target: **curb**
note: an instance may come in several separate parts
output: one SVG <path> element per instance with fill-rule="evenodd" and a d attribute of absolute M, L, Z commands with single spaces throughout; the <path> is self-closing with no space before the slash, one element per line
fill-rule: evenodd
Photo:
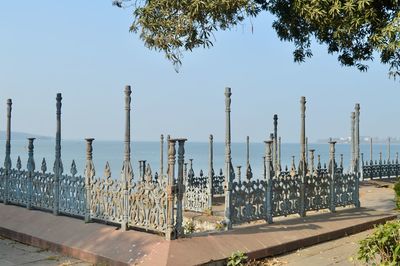
<path fill-rule="evenodd" d="M 92 263 L 103 265 L 118 266 L 126 266 L 130 264 L 119 261 L 113 260 L 109 258 L 80 249 L 70 247 L 43 239 L 19 232 L 2 227 L 0 227 L 0 236 L 25 244 L 41 248 L 42 249 L 48 250 L 79 259 L 87 262 Z"/>

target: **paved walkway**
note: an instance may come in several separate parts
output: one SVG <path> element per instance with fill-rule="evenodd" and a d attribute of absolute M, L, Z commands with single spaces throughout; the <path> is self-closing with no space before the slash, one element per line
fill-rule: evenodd
<path fill-rule="evenodd" d="M 373 232 L 373 228 L 367 231 L 330 241 L 304 248 L 288 254 L 273 258 L 264 260 L 264 264 L 267 266 L 313 266 L 311 265 L 326 266 L 338 265 L 343 266 L 361 266 L 365 264 L 357 260 L 357 251 L 359 246 L 358 242 Z"/>
<path fill-rule="evenodd" d="M 357 233 L 372 227 L 373 224 L 380 223 L 397 216 L 393 214 L 394 202 L 392 189 L 370 185 L 362 187 L 360 194 L 363 208 L 358 209 L 350 208 L 339 210 L 334 214 L 324 212 L 310 215 L 304 218 L 293 218 L 277 220 L 274 224 L 256 223 L 239 227 L 227 232 L 205 234 L 172 241 L 166 241 L 159 236 L 136 231 L 121 232 L 114 227 L 96 223 L 86 224 L 80 220 L 37 211 L 30 211 L 24 208 L 0 204 L 0 234 L 22 242 L 59 252 L 88 261 L 113 265 L 141 264 L 146 265 L 192 265 L 222 260 L 229 256 L 235 251 L 240 250 L 248 253 L 250 258 L 258 258 L 280 254 L 318 243 Z"/>
<path fill-rule="evenodd" d="M 26 245 L 12 240 L 0 237 L 0 265 L 3 266 L 24 265 L 29 266 L 87 266 L 93 265 L 74 258 L 64 256 L 57 253 L 31 246 Z"/>

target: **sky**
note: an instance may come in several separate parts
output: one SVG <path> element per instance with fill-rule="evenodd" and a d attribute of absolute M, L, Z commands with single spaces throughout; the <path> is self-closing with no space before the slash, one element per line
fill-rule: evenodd
<path fill-rule="evenodd" d="M 325 137 L 350 136 L 350 115 L 356 102 L 361 104 L 361 135 L 383 137 L 390 136 L 397 137 L 400 130 L 398 100 L 400 96 L 400 82 L 388 79 L 388 67 L 376 61 L 371 63 L 367 73 L 362 73 L 355 69 L 340 66 L 335 56 L 327 55 L 326 47 L 313 44 L 314 57 L 303 64 L 293 63 L 293 44 L 280 41 L 271 26 L 274 17 L 265 14 L 247 21 L 233 30 L 216 33 L 214 47 L 210 49 L 201 49 L 185 54 L 180 72 L 176 73 L 171 63 L 159 52 L 148 50 L 136 35 L 128 31 L 132 20 L 132 10 L 113 7 L 110 0 L 27 1 L 0 1 L 0 105 L 0 131 L 5 129 L 6 98 L 13 98 L 13 130 L 43 135 L 55 135 L 55 99 L 57 91 L 63 94 L 62 134 L 64 139 L 81 139 L 85 137 L 93 137 L 99 140 L 122 140 L 124 135 L 124 86 L 132 85 L 132 140 L 158 141 L 160 134 L 169 134 L 173 137 L 185 137 L 192 141 L 208 141 L 208 134 L 214 134 L 215 141 L 224 141 L 225 120 L 224 87 L 232 87 L 232 141 L 243 142 L 248 134 L 254 142 L 264 141 L 272 130 L 272 118 L 275 113 L 279 115 L 279 134 L 284 142 L 298 142 L 300 130 L 300 96 L 307 97 L 306 124 L 306 133 L 311 142 Z"/>

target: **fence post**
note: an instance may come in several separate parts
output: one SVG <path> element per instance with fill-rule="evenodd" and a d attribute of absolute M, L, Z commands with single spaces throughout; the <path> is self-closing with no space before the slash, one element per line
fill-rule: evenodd
<path fill-rule="evenodd" d="M 60 186 L 60 179 L 62 176 L 63 171 L 63 167 L 61 157 L 61 113 L 62 101 L 62 97 L 61 93 L 57 93 L 56 102 L 56 119 L 57 123 L 56 136 L 55 157 L 54 168 L 53 166 L 54 176 L 54 191 L 53 214 L 58 216 L 59 212 L 59 208 Z"/>
<path fill-rule="evenodd" d="M 210 212 L 212 212 L 212 208 L 213 190 L 213 180 L 214 176 L 213 163 L 213 135 L 210 134 L 209 139 L 209 170 L 208 189 L 208 197 L 209 195 L 208 202 L 208 208 Z"/>
<path fill-rule="evenodd" d="M 9 190 L 9 183 L 11 172 L 12 163 L 11 160 L 11 120 L 12 104 L 12 100 L 8 98 L 7 103 L 7 118 L 6 139 L 6 152 L 4 165 L 5 169 L 4 200 L 3 199 L 4 204 L 8 204 Z"/>
<path fill-rule="evenodd" d="M 274 130 L 273 147 L 273 168 L 276 173 L 278 170 L 278 131 L 277 133 L 278 127 L 278 115 L 276 114 L 274 114 L 273 121 Z"/>
<path fill-rule="evenodd" d="M 329 142 L 330 146 L 330 154 L 329 171 L 331 176 L 330 189 L 330 208 L 329 208 L 331 212 L 335 212 L 336 203 L 335 196 L 336 196 L 335 189 L 335 177 L 336 171 L 335 152 L 335 147 L 336 141 L 331 141 Z"/>
<path fill-rule="evenodd" d="M 356 140 L 355 129 L 355 112 L 351 112 L 351 163 L 350 161 L 351 165 L 350 170 L 351 173 L 355 173 L 356 172 L 355 165 L 355 159 L 356 149 L 355 144 Z"/>
<path fill-rule="evenodd" d="M 164 136 L 165 135 L 161 134 L 160 139 L 160 177 L 163 178 L 164 172 Z"/>
<path fill-rule="evenodd" d="M 359 130 L 360 124 L 360 104 L 356 102 L 355 107 L 355 145 L 355 153 L 356 151 L 355 164 L 357 173 L 361 172 L 360 171 L 360 162 L 359 164 L 360 158 L 360 128 Z"/>
<path fill-rule="evenodd" d="M 315 154 L 314 156 L 315 150 L 316 149 L 311 149 L 309 150 L 310 154 L 310 175 L 313 175 L 314 173 L 315 166 L 314 164 Z"/>
<path fill-rule="evenodd" d="M 174 182 L 175 178 L 175 163 L 176 147 L 175 149 L 176 140 L 168 138 L 168 172 L 167 170 L 168 176 L 168 186 L 167 193 L 168 197 L 167 206 L 167 219 L 166 240 L 172 240 L 176 238 L 176 233 L 174 221 L 174 209 L 175 205 L 174 202 L 176 190 L 177 190 Z"/>
<path fill-rule="evenodd" d="M 382 152 L 383 151 L 379 152 L 379 178 L 382 179 L 383 166 L 382 161 Z"/>
<path fill-rule="evenodd" d="M 300 187 L 300 208 L 299 213 L 302 218 L 306 215 L 305 206 L 305 178 L 307 166 L 306 163 L 306 154 L 305 125 L 305 121 L 306 99 L 303 95 L 300 100 L 301 108 L 300 106 L 301 116 L 301 125 L 300 140 L 301 148 L 300 157 L 299 170 L 298 172 L 301 178 Z"/>
<path fill-rule="evenodd" d="M 354 177 L 355 180 L 354 185 L 355 186 L 353 196 L 353 202 L 356 208 L 360 208 L 359 191 L 360 173 L 356 173 Z M 361 170 L 361 176 L 363 172 Z M 362 152 L 361 155 L 363 155 Z"/>
<path fill-rule="evenodd" d="M 177 208 L 176 206 L 177 211 L 176 224 L 177 233 L 177 237 L 183 236 L 184 234 L 183 225 L 182 227 L 183 221 L 183 197 L 185 189 L 185 187 L 183 183 L 184 167 L 184 157 L 185 151 L 184 146 L 187 139 L 182 138 L 178 139 L 177 138 L 178 146 L 178 168 L 177 189 Z"/>
<path fill-rule="evenodd" d="M 396 168 L 395 166 L 396 171 L 395 169 L 396 173 L 396 178 L 398 178 L 399 168 L 399 159 L 398 161 L 399 157 L 399 153 L 397 151 L 396 153 L 396 157 L 395 162 Z"/>
<path fill-rule="evenodd" d="M 125 88 L 125 137 L 124 144 L 125 148 L 124 155 L 124 160 L 123 164 L 121 177 L 122 181 L 123 197 L 123 217 L 122 221 L 121 226 L 122 231 L 126 231 L 128 228 L 128 214 L 129 208 L 128 197 L 129 199 L 128 190 L 129 184 L 133 177 L 133 171 L 131 163 L 131 153 L 130 140 L 131 142 L 130 133 L 130 122 L 131 100 L 131 88 L 128 84 Z"/>
<path fill-rule="evenodd" d="M 27 179 L 28 177 L 27 184 L 27 206 L 26 204 L 27 209 L 32 209 L 32 201 L 33 187 L 32 180 L 34 173 L 35 168 L 34 153 L 34 142 L 35 138 L 28 138 L 28 159 L 27 166 L 28 174 Z"/>
<path fill-rule="evenodd" d="M 247 136 L 246 141 L 246 172 L 246 177 L 248 181 L 253 177 L 251 176 L 253 176 L 251 167 L 250 162 L 250 146 L 249 148 L 250 143 L 249 136 Z"/>
<path fill-rule="evenodd" d="M 363 180 L 364 178 L 364 153 L 361 153 L 361 164 L 360 179 Z"/>
<path fill-rule="evenodd" d="M 390 137 L 388 137 L 387 150 L 387 160 L 389 165 L 391 157 L 391 155 L 390 157 L 391 149 L 391 141 Z"/>
<path fill-rule="evenodd" d="M 371 136 L 370 139 L 370 165 L 373 165 L 373 141 Z"/>
<path fill-rule="evenodd" d="M 279 137 L 278 140 L 278 171 L 280 172 L 282 168 L 281 163 L 281 137 Z"/>
<path fill-rule="evenodd" d="M 269 224 L 273 223 L 273 203 L 272 201 L 273 197 L 272 192 L 273 194 L 272 185 L 272 175 L 273 177 L 272 168 L 272 163 L 271 152 L 272 140 L 267 140 L 269 141 L 265 141 L 266 147 L 264 165 L 265 163 L 265 180 L 267 183 L 267 187 L 264 201 L 266 204 L 266 220 Z"/>
<path fill-rule="evenodd" d="M 92 152 L 93 154 L 93 148 L 92 143 L 93 145 L 94 138 L 86 138 L 86 156 L 85 177 L 85 184 L 86 196 L 85 213 L 85 217 L 84 219 L 86 223 L 90 222 L 91 220 L 90 205 L 91 207 L 91 186 L 93 179 L 95 175 L 95 168 L 94 166 Z"/>
<path fill-rule="evenodd" d="M 232 179 L 233 177 L 232 172 L 231 147 L 231 123 L 230 119 L 231 107 L 231 88 L 227 87 L 225 90 L 225 101 L 226 121 L 225 152 L 225 165 L 226 169 L 225 176 L 225 217 L 226 229 L 228 230 L 232 228 L 232 223 L 231 219 L 232 211 L 232 200 L 231 196 L 232 184 Z"/>

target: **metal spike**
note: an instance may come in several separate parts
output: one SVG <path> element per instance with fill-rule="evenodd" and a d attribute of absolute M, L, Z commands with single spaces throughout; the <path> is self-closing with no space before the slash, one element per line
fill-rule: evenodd
<path fill-rule="evenodd" d="M 246 172 L 246 178 L 250 181 L 253 176 L 252 169 L 250 164 L 248 164 Z"/>
<path fill-rule="evenodd" d="M 318 161 L 317 165 L 317 169 L 321 169 L 321 164 L 320 155 L 317 155 Z"/>
<path fill-rule="evenodd" d="M 16 166 L 17 170 L 21 170 L 22 166 L 22 165 L 21 161 L 20 156 L 18 156 Z"/>
<path fill-rule="evenodd" d="M 107 160 L 106 165 L 104 171 L 104 177 L 108 179 L 109 177 L 110 179 L 112 174 L 111 171 L 110 166 L 108 161 Z"/>
<path fill-rule="evenodd" d="M 73 159 L 71 166 L 70 172 L 72 176 L 75 176 L 77 174 L 77 170 L 75 161 Z"/>
<path fill-rule="evenodd" d="M 158 182 L 158 179 L 159 177 L 157 172 L 156 171 L 154 176 L 155 182 L 159 183 Z"/>
<path fill-rule="evenodd" d="M 47 171 L 47 166 L 45 158 L 43 158 L 42 161 L 41 166 L 41 170 L 43 174 Z"/>
<path fill-rule="evenodd" d="M 147 164 L 146 169 L 144 180 L 147 182 L 151 182 L 153 181 L 152 178 L 152 171 L 150 165 L 151 164 Z"/>

